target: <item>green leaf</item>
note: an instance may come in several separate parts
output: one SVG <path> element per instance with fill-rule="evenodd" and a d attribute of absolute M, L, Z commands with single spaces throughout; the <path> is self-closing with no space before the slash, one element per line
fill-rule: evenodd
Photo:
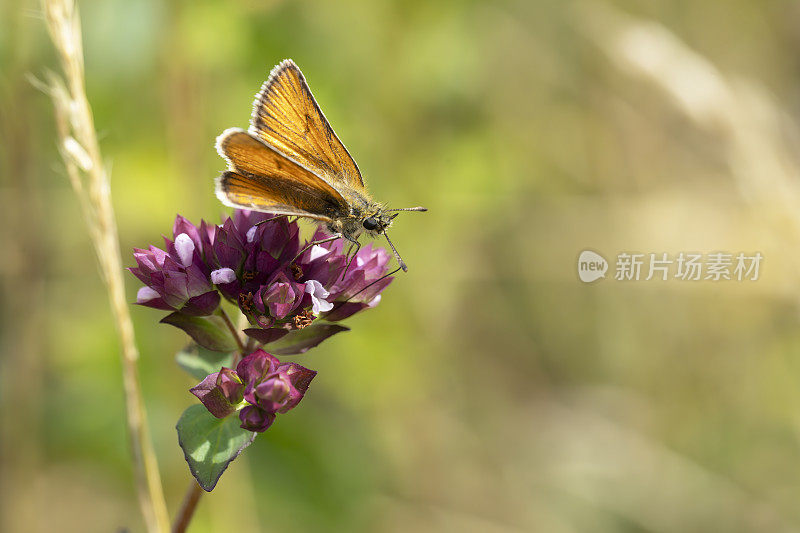
<path fill-rule="evenodd" d="M 335 334 L 345 331 L 349 331 L 348 327 L 343 326 L 336 324 L 322 323 L 318 322 L 310 325 L 302 329 L 292 331 L 288 334 L 278 340 L 268 344 L 264 347 L 268 352 L 278 355 L 290 355 L 303 353 L 319 344 L 324 340 Z"/>
<path fill-rule="evenodd" d="M 230 352 L 235 350 L 237 346 L 231 334 L 222 318 L 216 315 L 204 316 L 191 316 L 177 312 L 174 312 L 162 319 L 161 322 L 175 326 L 183 330 L 199 345 L 210 350 L 221 352 Z"/>
<path fill-rule="evenodd" d="M 192 343 L 176 354 L 176 362 L 180 367 L 193 377 L 201 380 L 211 373 L 219 371 L 222 366 L 230 368 L 233 362 L 233 353 L 222 353 L 206 349 L 194 343 Z"/>
<path fill-rule="evenodd" d="M 203 489 L 209 492 L 215 487 L 221 475 L 231 462 L 254 440 L 256 433 L 241 429 L 238 417 L 234 415 L 219 420 L 210 414 L 203 405 L 195 404 L 186 409 L 176 425 L 179 441 L 192 474 Z"/>

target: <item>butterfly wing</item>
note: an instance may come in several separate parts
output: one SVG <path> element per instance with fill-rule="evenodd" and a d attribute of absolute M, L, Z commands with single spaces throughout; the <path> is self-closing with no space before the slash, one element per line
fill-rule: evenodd
<path fill-rule="evenodd" d="M 228 162 L 229 170 L 217 178 L 217 196 L 224 204 L 234 207 L 273 213 L 301 216 L 327 221 L 346 215 L 349 211 L 347 204 L 337 190 L 307 168 L 287 157 L 244 130 L 232 128 L 222 133 L 217 140 L 217 152 Z"/>
<path fill-rule="evenodd" d="M 358 190 L 364 190 L 363 180 L 357 165 L 333 130 L 316 102 L 302 73 L 294 62 L 286 59 L 274 68 L 255 100 L 250 130 L 267 144 L 297 161 L 336 187 L 346 186 Z"/>

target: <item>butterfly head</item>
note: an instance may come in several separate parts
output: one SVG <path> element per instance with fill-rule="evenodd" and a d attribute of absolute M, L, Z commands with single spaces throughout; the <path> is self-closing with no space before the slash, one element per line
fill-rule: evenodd
<path fill-rule="evenodd" d="M 391 221 L 398 215 L 396 214 L 390 215 L 378 209 L 374 214 L 364 217 L 361 221 L 362 228 L 368 232 L 374 234 L 381 234 L 391 226 Z"/>
<path fill-rule="evenodd" d="M 368 210 L 366 216 L 359 217 L 360 231 L 364 231 L 374 236 L 379 235 L 383 235 L 389 244 L 399 264 L 404 272 L 407 268 L 390 239 L 386 231 L 391 225 L 392 221 L 397 217 L 400 211 L 427 211 L 425 207 L 420 207 L 396 209 L 386 209 L 375 205 L 372 209 Z"/>
<path fill-rule="evenodd" d="M 385 230 L 389 228 L 393 220 L 398 216 L 400 211 L 428 211 L 423 207 L 401 208 L 388 209 L 376 205 L 367 211 L 368 215 L 360 217 L 360 231 L 365 230 L 372 235 L 385 234 Z"/>

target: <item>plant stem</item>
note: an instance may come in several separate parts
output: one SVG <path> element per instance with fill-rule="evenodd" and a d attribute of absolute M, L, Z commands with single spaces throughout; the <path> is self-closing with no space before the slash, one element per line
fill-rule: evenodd
<path fill-rule="evenodd" d="M 237 330 L 233 324 L 229 317 L 221 306 L 218 309 L 218 313 L 222 318 L 232 335 L 236 343 L 240 353 L 241 358 L 245 356 L 246 349 Z"/>
<path fill-rule="evenodd" d="M 180 510 L 173 527 L 172 533 L 181 533 L 185 532 L 193 516 L 200 498 L 203 494 L 203 490 L 197 482 L 193 480 L 186 493 Z"/>
<path fill-rule="evenodd" d="M 247 353 L 250 353 L 255 350 L 256 344 L 256 340 L 253 338 L 248 338 L 247 343 L 245 347 Z"/>
<path fill-rule="evenodd" d="M 156 533 L 169 531 L 169 521 L 155 454 L 147 427 L 145 409 L 139 382 L 137 362 L 139 356 L 125 292 L 121 258 L 108 176 L 100 152 L 90 106 L 85 92 L 84 71 L 80 24 L 77 6 L 74 0 L 44 0 L 44 9 L 48 28 L 64 72 L 64 81 L 53 73 L 49 77 L 49 85 L 44 89 L 53 99 L 61 150 L 71 184 L 81 204 L 89 233 L 99 261 L 103 280 L 106 286 L 113 316 L 120 340 L 123 379 L 128 430 L 138 498 L 147 530 Z"/>

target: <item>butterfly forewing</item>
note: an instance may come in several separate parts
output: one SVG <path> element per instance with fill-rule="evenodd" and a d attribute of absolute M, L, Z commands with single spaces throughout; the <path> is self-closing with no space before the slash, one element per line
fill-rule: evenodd
<path fill-rule="evenodd" d="M 218 178 L 217 195 L 224 203 L 236 207 L 329 220 L 348 214 L 348 205 L 337 191 L 313 172 L 268 146 L 244 130 L 234 128 L 225 131 L 217 140 L 218 153 L 228 161 L 230 170 Z"/>
<path fill-rule="evenodd" d="M 364 186 L 360 172 L 355 162 L 334 132 L 315 100 L 299 68 L 290 60 L 283 60 L 271 73 L 257 97 L 254 106 L 250 130 L 266 143 L 300 163 L 339 189 L 342 185 L 362 191 Z"/>

